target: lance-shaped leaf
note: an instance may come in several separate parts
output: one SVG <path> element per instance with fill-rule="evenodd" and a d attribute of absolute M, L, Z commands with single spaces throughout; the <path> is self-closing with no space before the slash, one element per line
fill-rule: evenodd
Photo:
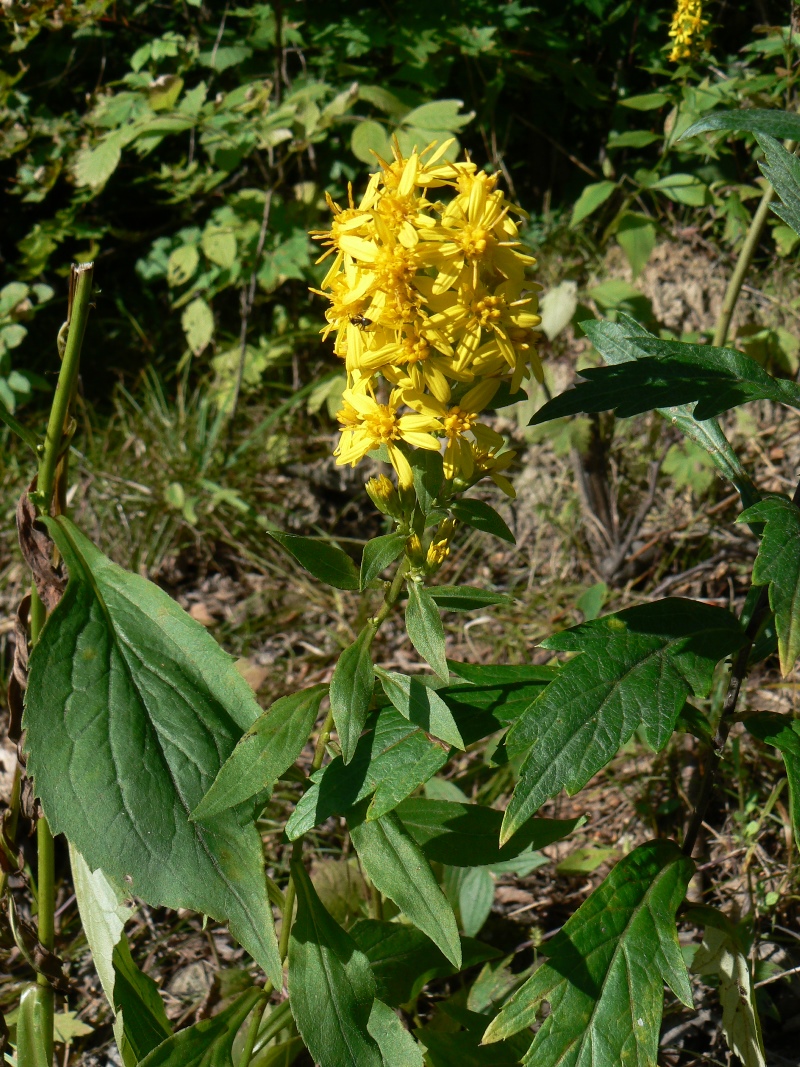
<path fill-rule="evenodd" d="M 294 763 L 306 743 L 315 723 L 321 702 L 328 689 L 327 685 L 318 685 L 281 698 L 262 714 L 244 735 L 221 769 L 211 787 L 192 815 L 192 819 L 204 821 L 255 796 L 263 790 L 271 788 L 276 780 Z"/>
<path fill-rule="evenodd" d="M 377 889 L 392 900 L 415 926 L 427 934 L 456 967 L 461 967 L 461 950 L 457 924 L 451 907 L 439 886 L 427 860 L 394 812 L 372 821 L 366 821 L 366 805 L 362 803 L 348 815 L 348 829 L 364 870 Z"/>
<path fill-rule="evenodd" d="M 785 677 L 792 669 L 800 652 L 800 508 L 789 499 L 771 495 L 743 512 L 736 521 L 749 523 L 762 522 L 766 523 L 753 570 L 753 582 L 757 585 L 769 584 L 769 602 L 775 616 L 781 671 Z"/>
<path fill-rule="evenodd" d="M 421 679 L 402 675 L 376 667 L 375 672 L 380 681 L 385 694 L 400 714 L 430 734 L 457 748 L 464 749 L 465 744 L 452 713 L 448 706 L 434 690 L 424 684 Z"/>
<path fill-rule="evenodd" d="M 514 535 L 497 511 L 484 501 L 472 498 L 462 498 L 451 502 L 450 509 L 454 516 L 466 525 L 478 530 L 489 533 L 512 544 L 516 544 Z"/>
<path fill-rule="evenodd" d="M 398 558 L 403 551 L 407 541 L 407 536 L 396 533 L 390 533 L 370 540 L 366 544 L 363 551 L 360 573 L 360 589 L 364 589 L 387 567 Z"/>
<path fill-rule="evenodd" d="M 233 1042 L 239 1029 L 258 1001 L 264 995 L 261 989 L 251 988 L 227 1008 L 210 1018 L 201 1021 L 176 1033 L 163 1042 L 140 1061 L 138 1067 L 231 1067 Z"/>
<path fill-rule="evenodd" d="M 702 133 L 720 131 L 761 133 L 777 138 L 800 141 L 800 117 L 797 113 L 773 109 L 744 109 L 715 111 L 704 116 L 687 128 L 677 140 L 684 140 Z"/>
<path fill-rule="evenodd" d="M 99 552 L 67 518 L 48 519 L 48 527 L 68 567 L 70 579 L 64 596 L 50 617 L 31 658 L 25 717 L 29 769 L 53 831 L 66 834 L 92 869 L 102 869 L 112 881 L 151 904 L 198 911 L 229 922 L 233 934 L 278 985 L 281 969 L 264 875 L 262 843 L 256 829 L 229 811 L 201 825 L 189 818 L 241 736 L 261 712 L 250 688 L 210 635 L 154 584 L 117 566 Z"/>
<path fill-rule="evenodd" d="M 430 594 L 419 581 L 408 580 L 408 598 L 405 615 L 407 633 L 416 650 L 442 680 L 447 681 L 449 676 L 446 660 L 444 630 L 439 611 Z"/>
<path fill-rule="evenodd" d="M 507 1002 L 484 1036 L 485 1043 L 500 1040 L 532 1025 L 544 1000 L 550 1004 L 550 1013 L 539 1028 L 524 1063 L 538 1067 L 617 1067 L 621 1064 L 655 1067 L 663 1005 L 663 983 L 686 1005 L 692 1007 L 692 992 L 677 936 L 675 918 L 695 866 L 672 842 L 661 840 L 640 846 L 618 864 L 547 946 L 548 960 Z"/>
<path fill-rule="evenodd" d="M 330 704 L 345 763 L 349 763 L 353 756 L 367 717 L 372 696 L 374 680 L 371 646 L 377 628 L 372 622 L 368 622 L 363 628 L 355 641 L 342 652 L 334 670 L 330 685 Z"/>
<path fill-rule="evenodd" d="M 291 869 L 297 892 L 297 915 L 290 935 L 288 981 L 292 1014 L 314 1062 L 325 1067 L 384 1067 L 380 1051 L 367 1028 L 377 988 L 368 959 L 357 947 L 353 940 L 333 919 L 322 904 L 302 864 L 294 863 Z"/>
<path fill-rule="evenodd" d="M 689 692 L 699 697 L 709 693 L 715 663 L 740 647 L 744 639 L 739 621 L 727 610 L 680 598 L 670 598 L 589 621 L 542 642 L 547 649 L 581 653 L 565 664 L 556 678 L 512 727 L 507 740 L 509 754 L 528 752 L 504 820 L 502 841 L 506 841 L 548 799 L 564 788 L 573 795 L 618 752 L 639 726 L 650 746 L 658 752 L 668 741 Z"/>
<path fill-rule="evenodd" d="M 329 541 L 288 534 L 270 527 L 268 534 L 285 548 L 304 568 L 321 581 L 336 588 L 347 590 L 359 590 L 359 575 L 352 560 L 341 548 Z"/>
<path fill-rule="evenodd" d="M 795 840 L 800 842 L 800 721 L 788 717 L 777 713 L 764 712 L 747 718 L 744 725 L 750 734 L 780 751 L 783 758 L 789 787 L 791 816 L 794 830 Z"/>
<path fill-rule="evenodd" d="M 512 603 L 512 598 L 507 595 L 470 586 L 436 586 L 429 590 L 431 597 L 441 609 L 449 611 L 469 611 L 501 604 L 508 605 Z"/>
<path fill-rule="evenodd" d="M 377 998 L 373 1003 L 368 1025 L 369 1031 L 378 1044 L 383 1058 L 384 1067 L 424 1067 L 422 1051 L 410 1033 L 402 1024 L 395 1011 Z"/>

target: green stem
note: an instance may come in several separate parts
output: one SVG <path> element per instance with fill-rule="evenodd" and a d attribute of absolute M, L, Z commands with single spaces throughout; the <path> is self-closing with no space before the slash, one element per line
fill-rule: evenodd
<path fill-rule="evenodd" d="M 261 1022 L 267 1005 L 268 995 L 264 995 L 261 1000 L 257 1003 L 252 1013 L 245 1041 L 241 1055 L 239 1059 L 239 1067 L 248 1067 L 252 1058 Z"/>
<path fill-rule="evenodd" d="M 749 269 L 768 217 L 771 203 L 775 195 L 774 189 L 770 185 L 765 191 L 754 215 L 738 257 L 736 265 L 729 281 L 715 330 L 713 341 L 714 348 L 725 346 L 732 317 L 746 276 Z"/>

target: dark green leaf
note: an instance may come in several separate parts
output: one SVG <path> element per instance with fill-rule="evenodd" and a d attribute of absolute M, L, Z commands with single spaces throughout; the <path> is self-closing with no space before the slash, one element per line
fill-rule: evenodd
<path fill-rule="evenodd" d="M 362 558 L 360 576 L 360 589 L 365 589 L 387 567 L 398 558 L 403 551 L 407 540 L 405 535 L 397 533 L 392 533 L 369 540 L 365 545 Z"/>
<path fill-rule="evenodd" d="M 278 985 L 282 976 L 264 875 L 262 843 L 254 825 L 243 826 L 236 813 L 228 812 L 203 825 L 189 818 L 241 736 L 261 712 L 250 688 L 210 635 L 158 587 L 108 561 L 65 517 L 48 520 L 48 527 L 68 567 L 70 578 L 65 595 L 49 619 L 32 656 L 25 717 L 30 774 L 54 832 L 66 834 L 90 865 L 150 904 L 198 911 L 229 922 L 234 935 Z"/>
<path fill-rule="evenodd" d="M 800 235 L 800 160 L 771 136 L 757 136 L 757 141 L 765 153 L 766 161 L 760 164 L 760 169 L 777 193 L 783 203 L 771 205 L 771 210 Z"/>
<path fill-rule="evenodd" d="M 465 933 L 470 936 L 476 935 L 483 926 L 490 913 L 494 897 L 495 882 L 489 870 L 484 867 L 445 867 L 445 887 L 448 897 L 458 909 L 461 925 Z"/>
<path fill-rule="evenodd" d="M 485 806 L 419 798 L 404 800 L 395 810 L 407 830 L 429 860 L 455 866 L 472 867 L 497 864 L 513 858 L 530 849 L 540 849 L 569 835 L 579 823 L 578 819 L 566 820 L 530 819 L 502 849 L 499 840 L 503 817 L 503 812 Z"/>
<path fill-rule="evenodd" d="M 452 673 L 470 682 L 480 686 L 501 686 L 511 683 L 534 683 L 547 684 L 558 675 L 558 667 L 542 665 L 477 665 L 448 660 L 448 665 Z"/>
<path fill-rule="evenodd" d="M 427 1027 L 418 1032 L 418 1038 L 426 1048 L 427 1061 L 431 1067 L 517 1067 L 529 1041 L 516 1038 L 509 1041 L 487 1046 L 480 1045 L 480 1034 L 463 1031 L 455 1033 L 437 1030 L 431 1027 Z"/>
<path fill-rule="evenodd" d="M 172 1036 L 172 1030 L 166 1015 L 162 999 L 155 982 L 138 967 L 132 958 L 127 938 L 123 935 L 113 951 L 114 983 L 114 1009 L 122 1013 L 124 1039 L 128 1044 L 137 1064 L 150 1052 Z"/>
<path fill-rule="evenodd" d="M 692 993 L 675 926 L 675 915 L 694 871 L 694 864 L 673 843 L 662 840 L 642 845 L 621 861 L 546 947 L 549 959 L 509 1000 L 483 1037 L 488 1042 L 503 1039 L 532 1025 L 542 1002 L 550 1003 L 550 1012 L 537 1032 L 524 1063 L 541 1067 L 620 1067 L 624 1062 L 649 1067 L 655 1064 L 663 1006 L 663 983 L 688 1007 L 693 1006 Z"/>
<path fill-rule="evenodd" d="M 789 787 L 791 816 L 794 830 L 795 841 L 800 841 L 800 721 L 775 713 L 764 712 L 747 718 L 744 723 L 749 733 L 780 751 L 784 761 Z"/>
<path fill-rule="evenodd" d="M 489 533 L 512 544 L 516 544 L 514 536 L 501 516 L 486 502 L 472 498 L 462 498 L 451 503 L 450 509 L 455 517 L 465 524 L 481 531 Z"/>
<path fill-rule="evenodd" d="M 433 586 L 429 591 L 432 598 L 441 609 L 451 611 L 468 611 L 485 608 L 493 605 L 502 604 L 507 605 L 513 602 L 511 597 L 505 594 L 499 593 L 470 586 Z"/>
<path fill-rule="evenodd" d="M 408 580 L 408 599 L 405 615 L 407 633 L 416 650 L 442 680 L 447 681 L 449 676 L 446 660 L 443 624 L 437 607 L 430 594 L 419 581 Z"/>
<path fill-rule="evenodd" d="M 432 450 L 424 449 L 416 449 L 411 458 L 415 490 L 422 512 L 426 515 L 435 507 L 444 482 L 443 461 L 440 453 Z"/>
<path fill-rule="evenodd" d="M 800 114 L 775 109 L 751 109 L 717 111 L 707 114 L 687 128 L 677 140 L 683 140 L 702 133 L 714 131 L 747 132 L 766 134 L 772 137 L 797 141 L 800 140 Z"/>
<path fill-rule="evenodd" d="M 374 679 L 371 655 L 371 644 L 376 632 L 374 624 L 370 622 L 365 625 L 355 642 L 342 652 L 334 670 L 330 686 L 330 704 L 345 763 L 349 763 L 353 756 L 368 714 L 373 690 Z"/>
<path fill-rule="evenodd" d="M 238 1030 L 263 994 L 262 990 L 254 988 L 249 990 L 228 1007 L 214 1016 L 203 1020 L 174 1034 L 151 1052 L 140 1062 L 139 1067 L 231 1067 L 233 1042 Z"/>
<path fill-rule="evenodd" d="M 451 908 L 437 882 L 425 857 L 394 812 L 372 821 L 366 821 L 366 803 L 348 813 L 348 829 L 364 870 L 378 890 L 393 901 L 414 925 L 428 935 L 458 969 L 461 965 L 461 952 L 457 924 Z"/>
<path fill-rule="evenodd" d="M 377 997 L 394 1007 L 415 999 L 426 983 L 437 977 L 446 977 L 456 972 L 454 967 L 428 937 L 416 928 L 408 924 L 366 919 L 356 923 L 351 932 L 352 938 L 369 959 L 377 984 Z M 464 969 L 501 956 L 497 950 L 472 939 L 461 937 L 462 968 Z"/>
<path fill-rule="evenodd" d="M 373 1003 L 368 1026 L 370 1033 L 378 1044 L 383 1058 L 384 1067 L 424 1067 L 422 1052 L 414 1039 L 402 1024 L 395 1011 L 377 998 Z"/>
<path fill-rule="evenodd" d="M 336 588 L 347 590 L 359 590 L 359 577 L 352 559 L 336 545 L 326 540 L 309 538 L 285 533 L 274 529 L 268 529 L 268 534 L 282 545 L 304 568 L 321 581 Z"/>
<path fill-rule="evenodd" d="M 465 742 L 469 745 L 505 727 L 519 717 L 543 691 L 544 683 L 535 680 L 527 682 L 512 682 L 494 685 L 456 685 L 437 690 L 438 694 L 445 702 L 452 712 Z"/>
<path fill-rule="evenodd" d="M 318 685 L 280 699 L 261 715 L 241 739 L 220 771 L 208 792 L 192 814 L 192 819 L 204 821 L 255 796 L 263 790 L 271 788 L 276 780 L 294 763 L 306 743 L 315 723 L 321 702 L 328 689 L 327 685 Z"/>
<path fill-rule="evenodd" d="M 369 961 L 353 940 L 332 918 L 323 906 L 303 866 L 294 862 L 292 872 L 297 892 L 297 915 L 291 931 L 289 950 L 288 985 L 293 1016 L 308 1049 L 315 1062 L 326 1067 L 383 1067 L 381 1054 L 367 1028 L 376 988 Z"/>
<path fill-rule="evenodd" d="M 353 760 L 346 766 L 340 756 L 312 776 L 312 784 L 298 803 L 287 824 L 286 832 L 290 841 L 335 815 L 345 814 L 354 804 L 375 792 L 376 816 L 390 810 L 433 775 L 447 762 L 448 752 L 439 745 L 429 740 L 423 731 L 407 720 L 391 706 L 380 710 L 373 727 L 359 740 Z"/>
<path fill-rule="evenodd" d="M 775 615 L 781 670 L 784 676 L 790 673 L 800 653 L 800 509 L 790 500 L 782 497 L 770 496 L 744 511 L 736 521 L 749 523 L 766 522 L 753 571 L 753 582 L 757 585 L 769 584 L 769 603 Z"/>
<path fill-rule="evenodd" d="M 401 715 L 428 733 L 460 749 L 464 749 L 465 745 L 453 715 L 448 706 L 435 690 L 426 685 L 418 678 L 405 676 L 376 667 L 375 672 L 379 679 L 386 695 Z"/>
<path fill-rule="evenodd" d="M 640 726 L 649 745 L 658 752 L 666 745 L 689 692 L 701 697 L 709 693 L 715 664 L 743 644 L 743 632 L 737 619 L 727 610 L 680 598 L 671 598 L 608 615 L 553 636 L 542 644 L 549 649 L 581 653 L 563 666 L 557 679 L 550 684 L 512 728 L 506 741 L 509 753 L 529 752 L 504 820 L 503 841 L 509 838 L 545 801 L 565 787 L 572 796 L 614 756 Z"/>

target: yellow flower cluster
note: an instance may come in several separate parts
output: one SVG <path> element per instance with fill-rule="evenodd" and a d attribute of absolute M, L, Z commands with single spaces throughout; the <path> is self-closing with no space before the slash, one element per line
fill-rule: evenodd
<path fill-rule="evenodd" d="M 702 18 L 702 0 L 677 0 L 677 6 L 673 16 L 669 34 L 674 43 L 668 59 L 673 62 L 679 62 L 691 59 L 696 55 L 705 30 L 708 25 L 708 20 Z"/>
<path fill-rule="evenodd" d="M 372 175 L 360 204 L 342 208 L 327 197 L 334 215 L 330 230 L 313 232 L 333 258 L 319 292 L 330 300 L 323 336 L 334 334 L 334 351 L 345 363 L 348 380 L 338 418 L 343 432 L 335 453 L 339 464 L 356 465 L 367 453 L 385 445 L 402 488 L 413 484 L 408 449 L 442 450 L 445 477 L 471 484 L 487 472 L 510 496 L 514 492 L 503 474 L 514 454 L 502 451 L 503 438 L 478 418 L 505 381 L 514 393 L 531 371 L 541 381 L 541 369 L 536 351 L 537 285 L 525 281 L 525 272 L 536 260 L 522 251 L 514 215 L 522 212 L 497 188 L 497 176 L 480 171 L 472 161 L 449 162 L 443 158 L 452 141 L 404 157 L 395 143 L 393 161 L 379 160 L 381 170 Z M 435 198 L 441 191 L 451 195 L 447 203 Z"/>

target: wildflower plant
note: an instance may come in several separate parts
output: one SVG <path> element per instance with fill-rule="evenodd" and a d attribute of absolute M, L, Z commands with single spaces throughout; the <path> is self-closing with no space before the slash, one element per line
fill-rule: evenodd
<path fill-rule="evenodd" d="M 705 451 L 741 496 L 745 521 L 760 545 L 741 615 L 712 603 L 672 597 L 620 610 L 547 637 L 544 648 L 570 657 L 543 665 L 466 664 L 448 659 L 441 612 L 467 612 L 509 602 L 495 590 L 433 582 L 463 524 L 513 541 L 504 519 L 470 489 L 488 478 L 510 496 L 513 458 L 488 413 L 539 371 L 533 259 L 520 244 L 515 209 L 492 176 L 433 147 L 382 161 L 359 202 L 333 208 L 331 228 L 316 234 L 331 261 L 320 290 L 330 300 L 324 329 L 347 372 L 335 462 L 355 466 L 368 457 L 387 465 L 368 479 L 365 492 L 387 520 L 387 532 L 366 542 L 358 564 L 334 542 L 269 530 L 302 567 L 333 588 L 361 594 L 360 630 L 339 656 L 330 680 L 282 697 L 264 711 L 215 640 L 153 583 L 110 562 L 66 516 L 73 400 L 91 296 L 92 266 L 76 268 L 67 324 L 59 335 L 60 374 L 43 442 L 0 406 L 0 418 L 30 446 L 39 472 L 18 508 L 20 547 L 33 575 L 31 595 L 20 607 L 11 689 L 12 729 L 22 740 L 38 846 L 37 931 L 20 921 L 13 895 L 6 898 L 10 930 L 36 975 L 21 999 L 14 1037 L 17 1067 L 52 1067 L 56 997 L 69 990 L 56 950 L 53 833 L 69 841 L 75 893 L 126 1067 L 277 1067 L 308 1053 L 319 1067 L 444 1067 L 455 1062 L 557 1067 L 656 1067 L 666 985 L 676 1010 L 692 1010 L 693 990 L 677 923 L 706 930 L 693 969 L 717 981 L 729 1047 L 747 1064 L 765 1064 L 745 927 L 714 908 L 686 904 L 700 828 L 712 811 L 717 772 L 735 723 L 785 758 L 795 839 L 800 831 L 800 732 L 790 716 L 737 710 L 750 667 L 776 652 L 785 675 L 800 653 L 800 499 L 759 491 L 716 422 L 718 414 L 759 399 L 800 410 L 800 385 L 773 377 L 740 351 L 656 338 L 627 316 L 583 325 L 607 366 L 586 369 L 583 382 L 543 405 L 533 422 L 611 409 L 623 417 L 654 409 Z M 476 935 L 491 908 L 493 873 L 526 874 L 545 861 L 540 850 L 571 835 L 579 821 L 541 817 L 541 808 L 564 790 L 575 795 L 635 733 L 656 752 L 683 730 L 702 745 L 702 777 L 679 841 L 660 836 L 625 854 L 522 974 L 515 974 Z M 132 959 L 124 928 L 134 902 L 196 911 L 224 923 L 264 974 L 210 1017 L 173 1033 L 156 988 Z M 371 889 L 371 917 L 341 924 L 326 908 L 303 855 L 306 836 L 326 824 L 347 836 Z M 751 111 L 717 127 L 756 129 L 781 218 L 800 234 L 800 163 L 758 126 L 800 141 L 798 116 Z M 410 674 L 378 663 L 374 638 L 389 616 L 400 611 L 419 662 Z M 280 840 L 261 838 L 258 819 L 281 781 L 298 789 Z M 497 774 L 492 790 L 464 798 L 453 785 L 468 752 Z M 2 872 L 13 861 L 20 804 L 3 823 Z M 428 981 L 458 977 L 457 982 L 423 1006 L 417 1001 Z"/>
<path fill-rule="evenodd" d="M 703 7 L 702 0 L 678 0 L 668 33 L 674 43 L 668 57 L 671 62 L 678 63 L 688 62 L 696 58 L 699 52 L 705 45 L 704 36 L 709 23 L 703 16 Z"/>

